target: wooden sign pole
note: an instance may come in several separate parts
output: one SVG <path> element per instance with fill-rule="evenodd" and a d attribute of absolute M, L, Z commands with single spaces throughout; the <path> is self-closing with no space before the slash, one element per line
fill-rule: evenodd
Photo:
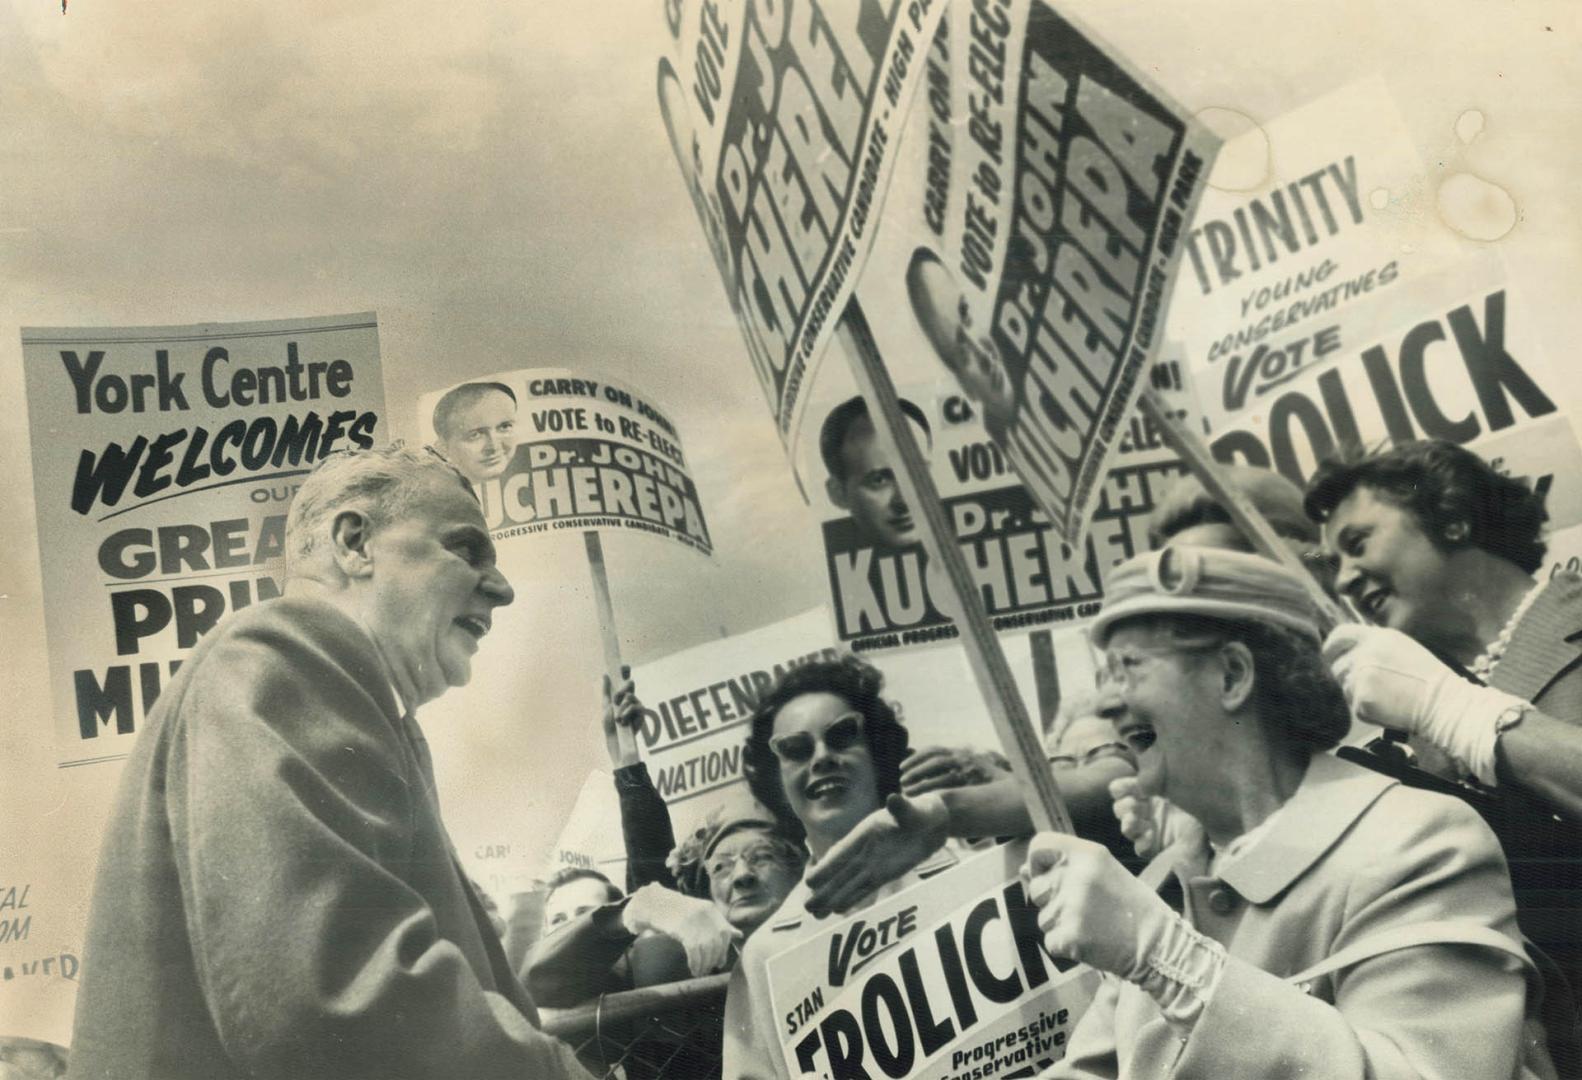
<path fill-rule="evenodd" d="M 605 668 L 612 696 L 623 681 L 622 664 L 611 596 L 599 532 L 589 529 L 583 533 L 592 582 L 605 662 Z M 616 725 L 621 750 L 626 753 L 636 753 L 635 733 L 623 725 Z"/>
<path fill-rule="evenodd" d="M 1258 553 L 1280 563 L 1298 574 L 1321 615 L 1331 626 L 1362 621 L 1348 605 L 1330 596 L 1312 575 L 1302 561 L 1275 532 L 1265 517 L 1240 490 L 1230 483 L 1220 463 L 1214 460 L 1206 443 L 1186 425 L 1170 413 L 1152 389 L 1144 391 L 1139 400 L 1140 412 L 1158 427 L 1166 443 L 1201 481 L 1210 496 L 1226 509 L 1234 524 L 1253 544 Z"/>
<path fill-rule="evenodd" d="M 854 297 L 848 304 L 836 329 L 883 449 L 898 466 L 895 471 L 903 495 L 918 522 L 930 564 L 941 569 L 958 613 L 957 623 L 975 679 L 1005 753 L 1021 786 L 1036 828 L 1072 833 L 1071 821 L 1043 749 L 944 510 L 930 472 L 899 405 L 899 400 L 862 310 Z"/>

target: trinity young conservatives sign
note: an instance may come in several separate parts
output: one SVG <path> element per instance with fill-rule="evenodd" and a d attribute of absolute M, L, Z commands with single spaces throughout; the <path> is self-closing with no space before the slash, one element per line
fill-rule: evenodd
<path fill-rule="evenodd" d="M 1582 450 L 1560 405 L 1563 386 L 1536 333 L 1540 314 L 1512 286 L 1500 259 L 1468 255 L 1445 230 L 1418 229 L 1391 201 L 1421 187 L 1424 169 L 1382 83 L 1372 79 L 1340 89 L 1242 138 L 1261 140 L 1297 179 L 1258 193 L 1211 191 L 1186 240 L 1193 272 L 1184 279 L 1175 325 L 1194 361 L 1190 377 L 1217 459 L 1278 470 L 1300 486 L 1321 461 L 1358 448 L 1436 438 L 1468 445 L 1503 471 L 1526 478 L 1544 491 L 1557 555 L 1575 550 L 1568 531 L 1582 524 Z"/>

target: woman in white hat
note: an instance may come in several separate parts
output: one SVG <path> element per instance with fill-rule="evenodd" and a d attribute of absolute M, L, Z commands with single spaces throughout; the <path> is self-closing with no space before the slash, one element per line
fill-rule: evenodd
<path fill-rule="evenodd" d="M 1415 790 L 1326 754 L 1349 726 L 1345 698 L 1323 664 L 1314 613 L 1300 579 L 1271 561 L 1230 551 L 1174 546 L 1124 563 L 1111 575 L 1094 634 L 1129 706 L 1121 732 L 1137 755 L 1141 790 L 1170 799 L 1203 823 L 1205 838 L 1166 850 L 1138 879 L 1100 847 L 1071 836 L 1044 834 L 1034 840 L 1024 872 L 1050 952 L 1091 964 L 1111 976 L 1075 1030 L 1057 1076 L 1511 1077 L 1553 1074 L 1540 1042 L 1526 1037 L 1528 963 L 1516 927 L 1510 885 L 1495 839 L 1475 813 L 1456 800 Z"/>

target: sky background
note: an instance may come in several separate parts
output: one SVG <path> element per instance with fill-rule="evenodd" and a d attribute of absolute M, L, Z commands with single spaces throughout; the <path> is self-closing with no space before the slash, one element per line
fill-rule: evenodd
<path fill-rule="evenodd" d="M 414 437 L 419 394 L 476 374 L 517 367 L 556 366 L 601 371 L 645 390 L 666 407 L 683 435 L 717 550 L 713 561 L 642 536 L 606 539 L 625 653 L 633 663 L 809 610 L 825 598 L 815 516 L 799 498 L 657 116 L 654 64 L 666 41 L 657 2 L 439 4 L 405 1 L 146 4 L 95 0 L 0 0 L 0 495 L 0 632 L 5 648 L 0 730 L 0 884 L 32 882 L 38 952 L 80 940 L 89 876 L 115 768 L 54 769 L 30 457 L 76 448 L 31 445 L 23 398 L 20 326 L 159 325 L 377 311 L 391 434 Z M 1355 78 L 1382 74 L 1429 170 L 1413 205 L 1424 230 L 1443 230 L 1436 193 L 1444 178 L 1469 172 L 1503 187 L 1518 208 L 1516 228 L 1497 242 L 1544 319 L 1550 357 L 1572 364 L 1582 225 L 1575 203 L 1581 165 L 1578 4 L 1514 0 L 1142 3 L 1065 4 L 1190 107 L 1266 120 Z M 500 840 L 547 852 L 588 770 L 606 764 L 596 716 L 600 651 L 580 542 L 554 536 L 505 558 L 519 597 L 484 646 L 474 684 L 425 710 L 448 821 L 463 853 Z M 37 1007 L 0 987 L 0 1025 Z M 1486 125 L 1470 144 L 1455 134 L 1456 119 L 1475 107 Z M 1274 161 L 1265 183 L 1286 182 Z"/>

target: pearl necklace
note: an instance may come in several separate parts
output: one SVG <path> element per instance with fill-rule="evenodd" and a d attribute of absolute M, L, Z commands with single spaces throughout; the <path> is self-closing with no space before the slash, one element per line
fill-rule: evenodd
<path fill-rule="evenodd" d="M 1543 590 L 1547 582 L 1539 581 L 1526 593 L 1494 641 L 1487 645 L 1484 652 L 1474 659 L 1470 666 L 1470 672 L 1484 682 L 1489 680 L 1495 668 L 1506 653 L 1517 625 Z"/>

